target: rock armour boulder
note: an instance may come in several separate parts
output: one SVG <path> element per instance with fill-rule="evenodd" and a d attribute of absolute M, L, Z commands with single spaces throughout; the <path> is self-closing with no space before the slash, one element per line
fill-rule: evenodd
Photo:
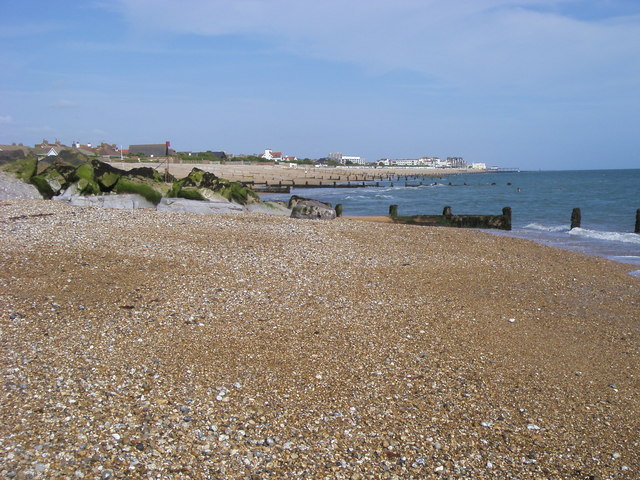
<path fill-rule="evenodd" d="M 289 202 L 289 206 L 292 210 L 290 218 L 323 220 L 331 220 L 336 218 L 336 211 L 330 204 L 324 203 L 316 200 L 308 199 L 296 196 L 292 196 Z"/>

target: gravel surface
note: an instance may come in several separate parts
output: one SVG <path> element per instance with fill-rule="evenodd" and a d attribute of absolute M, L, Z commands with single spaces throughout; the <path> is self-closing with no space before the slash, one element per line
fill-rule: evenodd
<path fill-rule="evenodd" d="M 578 479 L 638 478 L 640 474 L 639 333 L 640 280 L 627 274 L 634 267 L 476 231 L 361 222 L 342 218 L 327 223 L 256 214 L 210 215 L 96 209 L 35 200 L 0 200 L 0 324 L 2 384 L 0 438 L 0 474 L 2 478 L 333 479 L 415 478 Z"/>

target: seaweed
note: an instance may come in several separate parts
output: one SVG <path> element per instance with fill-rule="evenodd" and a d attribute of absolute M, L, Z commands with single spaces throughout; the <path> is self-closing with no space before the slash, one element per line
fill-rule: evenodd
<path fill-rule="evenodd" d="M 131 193 L 140 195 L 155 205 L 159 203 L 162 197 L 162 194 L 148 185 L 140 183 L 135 183 L 121 177 L 116 184 L 115 189 L 116 193 Z"/>

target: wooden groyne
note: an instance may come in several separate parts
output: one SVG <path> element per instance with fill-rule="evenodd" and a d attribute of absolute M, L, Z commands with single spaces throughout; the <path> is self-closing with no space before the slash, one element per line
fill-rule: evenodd
<path fill-rule="evenodd" d="M 279 185 L 257 184 L 250 184 L 246 186 L 248 186 L 253 190 L 258 193 L 287 193 L 285 194 L 291 193 L 291 185 Z"/>
<path fill-rule="evenodd" d="M 570 229 L 579 228 L 581 227 L 581 223 L 582 217 L 580 208 L 574 208 L 571 214 L 571 218 Z M 640 209 L 637 209 L 636 212 L 635 224 L 634 233 L 640 234 Z"/>
<path fill-rule="evenodd" d="M 501 215 L 453 215 L 451 207 L 449 206 L 444 207 L 442 215 L 428 215 L 398 216 L 398 205 L 390 205 L 389 214 L 394 223 L 431 226 L 443 226 L 463 228 L 479 228 L 492 229 L 511 230 L 511 207 L 503 207 Z"/>

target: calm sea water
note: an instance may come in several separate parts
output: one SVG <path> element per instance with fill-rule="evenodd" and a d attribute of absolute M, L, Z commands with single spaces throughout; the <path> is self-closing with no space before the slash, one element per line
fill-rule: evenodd
<path fill-rule="evenodd" d="M 382 187 L 359 188 L 296 189 L 291 193 L 334 204 L 343 203 L 343 215 L 348 216 L 382 216 L 388 214 L 389 205 L 397 203 L 399 215 L 440 214 L 445 205 L 451 206 L 454 214 L 500 214 L 503 206 L 512 207 L 513 231 L 507 232 L 491 231 L 494 233 L 526 238 L 552 246 L 580 251 L 587 254 L 607 257 L 617 261 L 640 265 L 640 235 L 634 233 L 636 211 L 640 206 L 640 169 L 628 170 L 553 171 L 446 175 L 439 179 L 408 179 L 411 185 L 423 182 L 423 186 L 405 187 L 405 179 L 382 183 Z M 580 207 L 582 215 L 582 228 L 569 230 L 571 214 L 574 207 Z M 268 195 L 269 199 L 288 200 L 290 195 Z"/>

